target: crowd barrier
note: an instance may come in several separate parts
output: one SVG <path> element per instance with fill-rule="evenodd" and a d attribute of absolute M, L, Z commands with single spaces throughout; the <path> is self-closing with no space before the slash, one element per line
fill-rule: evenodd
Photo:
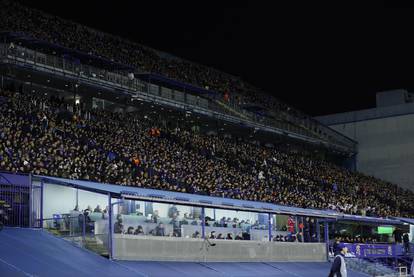
<path fill-rule="evenodd" d="M 252 241 L 209 240 L 166 237 L 142 236 L 137 236 L 124 234 L 114 234 L 113 241 L 113 258 L 121 260 L 141 260 L 148 261 L 152 260 L 165 261 L 215 262 L 221 261 L 222 262 L 229 261 L 246 262 L 259 261 L 264 262 L 287 261 L 310 261 L 314 262 L 321 261 L 326 261 L 326 245 L 321 243 L 270 242 Z"/>

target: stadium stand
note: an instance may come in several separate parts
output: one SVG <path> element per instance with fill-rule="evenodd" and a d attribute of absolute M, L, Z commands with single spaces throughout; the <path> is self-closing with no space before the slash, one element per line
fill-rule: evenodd
<path fill-rule="evenodd" d="M 55 16 L 23 6 L 14 1 L 0 0 L 0 172 L 5 171 L 0 196 L 13 206 L 4 219 L 5 226 L 34 227 L 41 228 L 110 259 L 105 260 L 40 230 L 6 228 L 0 235 L 0 272 L 2 276 L 107 276 L 194 276 L 195 271 L 201 276 L 326 276 L 331 264 L 323 262 L 332 257 L 340 241 L 356 247 L 349 262 L 350 268 L 373 275 L 392 274 L 400 263 L 410 252 L 409 242 L 401 245 L 402 232 L 408 232 L 413 210 L 414 193 L 398 186 L 348 169 L 357 151 L 356 142 L 323 125 L 239 78 Z M 187 198 L 214 198 L 220 199 L 220 206 L 206 200 L 193 203 Z M 392 231 L 382 236 L 376 228 L 385 224 Z M 366 252 L 378 260 L 362 260 Z M 77 182 L 89 183 L 84 193 Z M 234 206 L 239 199 L 255 201 Z M 173 198 L 165 198 L 161 193 L 178 194 Z M 114 187 L 118 192 L 95 188 Z M 269 203 L 280 205 L 276 210 L 269 208 Z M 362 276 L 349 270 L 349 276 Z"/>
<path fill-rule="evenodd" d="M 181 59 L 107 33 L 102 32 L 58 17 L 49 15 L 37 10 L 22 6 L 14 1 L 4 0 L 0 2 L 0 30 L 17 33 L 24 37 L 19 43 L 24 43 L 25 40 L 31 41 L 35 39 L 39 40 L 40 49 L 57 55 L 56 49 L 52 50 L 41 46 L 45 42 L 86 53 L 91 56 L 101 57 L 113 62 L 128 65 L 138 73 L 148 73 L 163 76 L 202 88 L 208 91 L 217 92 L 219 96 L 213 97 L 214 101 L 226 108 L 228 112 L 244 115 L 248 112 L 246 117 L 273 125 L 278 125 L 282 122 L 288 124 L 290 128 L 311 137 L 323 137 L 329 140 L 337 139 L 332 131 L 302 112 L 299 111 L 238 78 L 217 70 Z M 342 136 L 339 140 L 351 143 Z"/>
<path fill-rule="evenodd" d="M 270 148 L 254 144 L 234 138 L 227 138 L 195 132 L 190 128 L 163 128 L 158 120 L 163 117 L 151 118 L 142 113 L 122 114 L 98 110 L 86 111 L 79 110 L 73 114 L 68 112 L 64 103 L 55 97 L 49 98 L 2 91 L 0 169 L 13 172 L 31 172 L 36 174 L 111 183 L 122 185 L 157 188 L 161 189 L 275 203 L 306 208 L 333 209 L 344 213 L 383 216 L 412 216 L 412 208 L 409 204 L 413 198 L 413 193 L 374 178 L 350 171 L 327 162 L 313 158 L 293 146 Z"/>

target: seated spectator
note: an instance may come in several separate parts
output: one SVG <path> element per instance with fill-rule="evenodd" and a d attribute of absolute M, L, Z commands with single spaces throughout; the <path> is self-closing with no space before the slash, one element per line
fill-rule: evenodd
<path fill-rule="evenodd" d="M 192 235 L 192 238 L 201 238 L 201 235 L 199 231 L 195 231 Z"/>
<path fill-rule="evenodd" d="M 152 233 L 154 234 L 155 232 L 155 236 L 165 236 L 165 229 L 164 224 L 160 222 L 153 231 Z"/>
<path fill-rule="evenodd" d="M 250 234 L 246 232 L 242 232 L 243 241 L 244 240 L 250 240 Z"/>
<path fill-rule="evenodd" d="M 216 238 L 215 231 L 211 231 L 209 237 L 209 239 L 215 239 Z"/>
<path fill-rule="evenodd" d="M 238 233 L 235 238 L 235 240 L 243 240 L 244 239 L 241 233 Z"/>
<path fill-rule="evenodd" d="M 131 234 L 130 235 L 134 234 L 134 229 L 131 225 L 129 228 L 128 226 L 127 233 L 127 234 Z"/>
<path fill-rule="evenodd" d="M 392 216 L 401 217 L 413 215 L 414 194 L 395 185 L 355 172 L 351 172 L 302 150 L 299 145 L 282 146 L 271 148 L 252 143 L 241 138 L 230 138 L 193 132 L 183 126 L 179 135 L 175 135 L 166 127 L 158 137 L 149 136 L 148 130 L 158 124 L 139 113 L 115 113 L 98 110 L 88 111 L 92 115 L 87 118 L 77 115 L 73 118 L 73 114 L 67 119 L 57 111 L 64 109 L 61 102 L 39 95 L 0 91 L 3 103 L 0 107 L 0 170 L 35 174 L 150 188 L 274 203 L 305 208 L 330 209 L 345 213 L 354 213 L 385 217 Z M 293 234 L 299 231 L 304 231 L 307 238 L 315 239 L 316 229 L 311 222 L 306 230 L 296 230 L 294 217 L 289 217 L 287 226 L 281 228 Z M 214 225 L 240 228 L 247 233 L 251 230 L 236 218 L 223 218 Z M 141 158 L 139 166 L 134 165 L 129 158 L 136 154 Z M 45 113 L 48 120 L 48 126 L 45 131 L 40 120 Z M 151 222 L 159 223 L 158 210 L 151 215 Z M 263 181 L 255 177 L 261 169 L 265 172 Z M 213 220 L 206 217 L 206 227 Z M 299 227 L 306 227 L 299 222 Z M 93 210 L 88 206 L 87 211 Z"/>
<path fill-rule="evenodd" d="M 233 234 L 232 233 L 228 233 L 226 237 L 226 240 L 233 240 Z"/>
<path fill-rule="evenodd" d="M 138 225 L 138 226 L 135 231 L 134 234 L 135 235 L 145 235 L 143 228 L 141 225 Z"/>

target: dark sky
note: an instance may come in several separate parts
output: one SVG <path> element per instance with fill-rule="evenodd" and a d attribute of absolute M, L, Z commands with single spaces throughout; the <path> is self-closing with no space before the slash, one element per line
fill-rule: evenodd
<path fill-rule="evenodd" d="M 101 30 L 119 35 L 163 51 L 237 75 L 292 105 L 312 115 L 319 115 L 371 107 L 375 106 L 375 92 L 383 90 L 401 88 L 414 89 L 413 67 L 414 55 L 414 24 L 413 9 L 386 5 L 380 1 L 368 6 L 322 6 L 308 5 L 295 1 L 281 5 L 274 1 L 231 2 L 226 4 L 215 4 L 211 1 L 171 1 L 167 3 L 152 1 L 105 1 L 55 1 L 49 4 L 42 1 L 22 1 L 48 12 Z"/>

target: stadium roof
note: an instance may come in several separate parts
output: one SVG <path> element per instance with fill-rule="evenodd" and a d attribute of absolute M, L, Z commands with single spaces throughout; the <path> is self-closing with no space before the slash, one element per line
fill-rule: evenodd
<path fill-rule="evenodd" d="M 140 74 L 135 74 L 136 77 L 142 80 L 147 82 L 160 84 L 175 88 L 183 89 L 186 91 L 190 92 L 210 95 L 215 96 L 213 95 L 218 95 L 221 93 L 193 85 L 176 80 L 168 78 L 164 76 L 158 74 L 150 73 L 138 73 Z"/>
<path fill-rule="evenodd" d="M 80 189 L 106 194 L 110 193 L 115 196 L 122 197 L 128 199 L 136 199 L 160 202 L 181 204 L 186 205 L 203 206 L 215 208 L 251 211 L 263 213 L 270 213 L 329 218 L 339 220 L 359 221 L 363 222 L 383 224 L 401 224 L 404 222 L 402 218 L 394 219 L 369 217 L 352 215 L 346 215 L 330 210 L 306 209 L 302 208 L 278 205 L 270 203 L 208 196 L 195 194 L 167 191 L 152 189 L 108 184 L 79 180 L 74 180 L 45 176 L 35 175 L 34 178 L 60 185 L 74 187 Z"/>
<path fill-rule="evenodd" d="M 115 70 L 134 71 L 133 67 L 110 60 L 106 58 L 96 56 L 92 54 L 83 52 L 68 48 L 41 40 L 32 37 L 24 33 L 18 32 L 0 32 L 0 38 L 5 39 L 9 42 L 21 43 L 22 44 L 28 46 L 37 50 L 40 49 L 46 49 L 50 51 L 53 51 L 61 55 L 65 58 L 75 63 L 80 63 L 80 62 L 91 65 L 110 70 Z"/>
<path fill-rule="evenodd" d="M 272 212 L 273 213 L 300 215 L 318 217 L 327 217 L 334 218 L 339 214 L 330 210 L 322 210 L 308 209 L 271 204 L 272 203 L 243 200 L 217 197 L 194 194 L 143 188 L 108 184 L 79 180 L 73 180 L 54 177 L 42 176 L 33 176 L 38 179 L 61 185 L 68 186 L 104 194 L 110 193 L 117 196 L 127 198 L 139 198 L 145 200 L 174 203 L 186 205 L 207 206 L 225 209 L 244 210 L 266 213 Z"/>

